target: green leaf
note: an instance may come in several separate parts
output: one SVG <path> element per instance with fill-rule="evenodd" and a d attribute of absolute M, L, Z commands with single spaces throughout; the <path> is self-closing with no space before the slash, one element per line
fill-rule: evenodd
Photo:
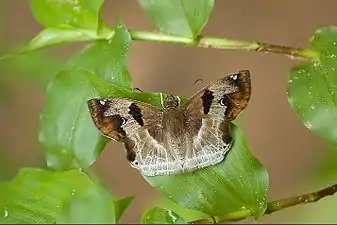
<path fill-rule="evenodd" d="M 80 73 L 74 69 L 70 69 L 61 72 L 52 80 L 48 87 L 45 106 L 41 116 L 39 140 L 44 146 L 48 168 L 63 170 L 74 168 L 86 168 L 94 162 L 104 147 L 107 141 L 102 136 L 97 133 L 96 129 L 90 119 L 87 109 L 86 100 L 96 95 L 95 91 L 91 86 L 88 80 Z"/>
<path fill-rule="evenodd" d="M 80 68 L 86 70 L 98 75 L 108 82 L 114 84 L 125 87 L 130 88 L 132 84 L 132 79 L 127 69 L 126 64 L 126 57 L 129 51 L 131 43 L 131 38 L 127 28 L 120 24 L 117 24 L 114 35 L 111 40 L 105 41 L 96 41 L 96 44 L 92 46 L 86 50 L 85 57 L 81 57 L 77 59 L 75 59 L 70 63 Z"/>
<path fill-rule="evenodd" d="M 36 52 L 18 57 L 12 59 L 7 61 L 6 64 L 4 63 L 5 68 L 9 70 L 7 73 L 13 75 L 26 78 L 28 81 L 36 83 L 44 87 L 57 72 L 61 68 L 63 64 L 60 59 L 52 56 L 51 55 L 41 51 L 42 52 Z"/>
<path fill-rule="evenodd" d="M 166 209 L 157 207 L 153 207 L 145 212 L 142 216 L 141 220 L 141 224 L 187 224 L 186 221 L 173 211 Z"/>
<path fill-rule="evenodd" d="M 111 41 L 98 41 L 90 46 L 70 60 L 69 65 L 54 78 L 50 83 L 48 87 L 45 106 L 41 116 L 39 141 L 45 146 L 47 162 L 48 167 L 63 170 L 71 168 L 85 168 L 91 165 L 95 161 L 107 142 L 107 139 L 102 137 L 97 130 L 90 117 L 87 106 L 87 100 L 98 95 L 87 78 L 79 68 L 94 72 L 107 82 L 126 87 L 131 87 L 131 78 L 125 66 L 125 59 L 130 41 L 128 32 L 123 26 L 119 25 L 116 29 L 116 34 Z"/>
<path fill-rule="evenodd" d="M 126 208 L 127 208 L 133 199 L 129 197 L 121 200 L 112 201 L 110 194 L 105 190 L 101 187 L 97 187 L 96 189 L 90 192 L 85 193 L 77 195 L 71 198 L 71 201 L 62 208 L 62 212 L 56 217 L 56 224 L 64 224 L 75 223 L 79 224 L 98 223 L 100 224 L 105 223 L 111 223 L 116 224 Z"/>
<path fill-rule="evenodd" d="M 65 0 L 31 0 L 31 10 L 36 20 L 42 25 L 46 27 L 56 27 L 60 25 L 67 25 L 79 28 L 90 29 L 96 29 L 98 24 L 99 16 L 99 12 L 104 0 L 75 0 L 71 1 Z"/>
<path fill-rule="evenodd" d="M 134 199 L 134 197 L 127 197 L 122 199 L 116 200 L 114 202 L 114 213 L 115 215 L 116 221 L 117 223 L 124 212 L 128 207 Z"/>
<path fill-rule="evenodd" d="M 25 168 L 20 170 L 18 174 L 13 181 L 0 184 L 0 208 L 1 210 L 0 223 L 50 223 L 55 223 L 55 218 L 62 217 L 63 211 L 71 204 L 79 208 L 72 208 L 74 214 L 84 208 L 90 206 L 90 210 L 89 215 L 97 220 L 94 222 L 99 222 L 103 221 L 112 223 L 115 222 L 113 207 L 113 199 L 107 195 L 106 191 L 102 193 L 102 189 L 90 180 L 88 176 L 77 170 L 72 170 L 64 172 L 54 172 L 41 169 L 31 168 Z M 102 208 L 109 212 L 109 216 L 103 217 L 99 217 L 96 215 L 103 216 L 101 212 Z M 78 203 L 83 203 L 87 204 L 86 206 L 78 205 Z M 86 215 L 82 214 L 82 218 L 87 219 Z"/>
<path fill-rule="evenodd" d="M 227 155 L 225 160 L 218 164 L 213 166 L 201 169 L 191 173 L 186 173 L 170 176 L 144 177 L 151 185 L 170 199 L 186 208 L 203 212 L 209 215 L 213 216 L 230 213 L 247 209 L 251 211 L 255 218 L 259 218 L 264 213 L 266 206 L 266 201 L 268 185 L 268 176 L 267 172 L 254 156 L 250 153 L 243 133 L 236 125 L 231 124 L 231 134 L 234 141 L 234 145 Z"/>
<path fill-rule="evenodd" d="M 327 141 L 335 145 L 337 144 L 337 27 L 327 27 L 317 30 L 311 41 L 311 48 L 321 54 L 318 59 L 312 62 L 307 62 L 301 63 L 291 69 L 287 93 L 289 103 L 307 128 L 312 130 Z"/>
<path fill-rule="evenodd" d="M 90 0 L 58 1 L 60 0 L 31 0 L 31 9 L 35 18 L 38 22 L 46 27 L 46 29 L 42 30 L 38 35 L 34 37 L 24 49 L 16 53 L 6 55 L 1 57 L 0 60 L 51 46 L 64 43 L 71 43 L 91 40 L 108 39 L 114 34 L 114 31 L 105 25 L 100 16 L 101 8 L 103 0 L 94 1 Z"/>
<path fill-rule="evenodd" d="M 29 52 L 38 50 L 44 48 L 60 44 L 73 43 L 83 41 L 93 40 L 97 40 L 105 38 L 97 35 L 96 30 L 91 30 L 78 28 L 74 28 L 66 26 L 57 26 L 59 27 L 47 28 L 43 30 L 29 42 L 29 44 L 17 54 L 23 54 Z"/>
<path fill-rule="evenodd" d="M 169 209 L 175 212 L 186 221 L 195 221 L 197 220 L 209 218 L 210 216 L 206 214 L 199 211 L 197 211 L 185 208 L 180 205 L 176 203 L 164 196 L 160 196 L 160 200 L 159 198 L 154 204 L 155 206 L 163 208 Z"/>
<path fill-rule="evenodd" d="M 103 79 L 87 70 L 81 69 L 81 70 L 88 79 L 94 88 L 95 88 L 101 98 L 106 98 L 123 97 L 149 103 L 159 108 L 161 108 L 162 107 L 161 100 L 163 97 L 161 93 L 144 93 L 146 92 L 136 93 L 131 90 L 131 89 L 116 85 L 108 83 Z"/>
<path fill-rule="evenodd" d="M 207 23 L 211 12 L 212 12 L 214 4 L 214 0 L 166 0 L 162 1 L 152 0 L 137 0 L 146 13 L 159 29 L 161 32 L 181 36 L 190 37 L 194 39 L 201 31 Z"/>

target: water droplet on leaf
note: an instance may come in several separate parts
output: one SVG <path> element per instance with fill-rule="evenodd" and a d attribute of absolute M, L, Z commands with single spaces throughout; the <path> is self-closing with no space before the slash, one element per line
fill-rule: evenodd
<path fill-rule="evenodd" d="M 7 208 L 4 208 L 3 214 L 3 218 L 7 218 L 9 216 L 9 212 L 8 212 Z"/>

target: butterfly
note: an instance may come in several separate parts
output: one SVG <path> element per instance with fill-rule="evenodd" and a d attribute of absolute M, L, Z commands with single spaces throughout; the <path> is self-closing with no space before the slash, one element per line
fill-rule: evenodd
<path fill-rule="evenodd" d="M 110 99 L 96 98 L 90 99 L 87 103 L 93 122 L 102 135 L 124 144 L 126 151 L 126 157 L 132 167 L 137 168 L 144 176 L 153 176 L 170 175 L 192 171 L 217 164 L 224 160 L 226 154 L 230 149 L 233 143 L 230 133 L 230 124 L 247 105 L 251 94 L 251 88 L 250 71 L 242 70 L 236 73 L 228 75 L 213 82 L 198 91 L 182 105 L 178 96 L 166 95 L 163 104 L 163 110 L 146 103 L 126 98 L 114 98 Z"/>

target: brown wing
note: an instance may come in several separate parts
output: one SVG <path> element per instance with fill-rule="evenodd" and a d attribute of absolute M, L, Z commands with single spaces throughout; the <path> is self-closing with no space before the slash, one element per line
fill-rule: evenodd
<path fill-rule="evenodd" d="M 124 142 L 127 153 L 127 158 L 132 166 L 140 170 L 145 175 L 151 176 L 169 173 L 172 170 L 179 170 L 174 162 L 174 158 L 167 151 L 162 145 L 163 135 L 162 123 L 163 113 L 162 111 L 148 104 L 133 100 L 124 98 L 106 99 L 101 99 L 100 98 L 88 100 L 88 105 L 93 122 L 103 135 L 120 142 Z"/>
<path fill-rule="evenodd" d="M 189 99 L 184 106 L 183 109 L 188 122 L 187 126 L 191 137 L 193 140 L 193 144 L 187 153 L 185 168 L 187 170 L 191 170 L 204 167 L 218 163 L 223 160 L 225 154 L 229 149 L 231 145 L 231 138 L 229 132 L 229 122 L 235 119 L 239 114 L 247 105 L 250 98 L 251 90 L 250 74 L 248 70 L 244 70 L 237 73 L 229 75 L 215 81 L 204 88 Z"/>
<path fill-rule="evenodd" d="M 88 105 L 92 119 L 95 124 L 102 134 L 114 140 L 124 142 L 126 141 L 126 137 L 138 132 L 142 128 L 149 129 L 149 132 L 157 139 L 161 139 L 162 133 L 160 128 L 162 120 L 162 111 L 148 104 L 134 100 L 124 98 L 104 99 L 97 98 L 88 100 Z"/>

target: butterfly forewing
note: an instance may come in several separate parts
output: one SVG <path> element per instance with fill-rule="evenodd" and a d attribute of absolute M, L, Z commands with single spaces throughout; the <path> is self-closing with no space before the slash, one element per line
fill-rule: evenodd
<path fill-rule="evenodd" d="M 242 70 L 235 74 L 228 75 L 223 78 L 217 80 L 208 85 L 191 97 L 185 104 L 184 109 L 187 115 L 191 118 L 219 118 L 222 120 L 230 121 L 235 119 L 239 114 L 247 105 L 250 98 L 251 93 L 251 89 L 250 74 L 248 70 Z"/>

